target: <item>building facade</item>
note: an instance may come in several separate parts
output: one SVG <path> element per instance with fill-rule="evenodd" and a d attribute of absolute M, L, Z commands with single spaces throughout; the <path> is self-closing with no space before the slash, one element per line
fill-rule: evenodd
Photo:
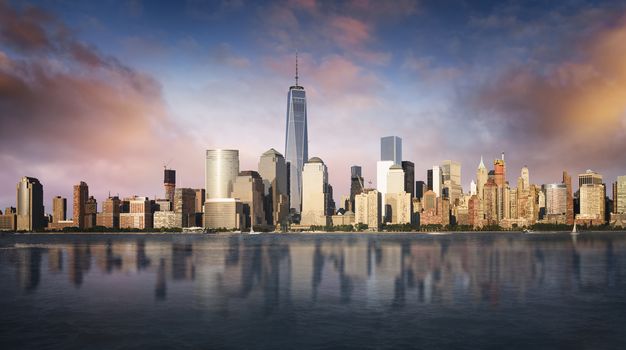
<path fill-rule="evenodd" d="M 205 181 L 206 199 L 225 198 L 230 198 L 233 190 L 234 183 L 239 173 L 239 150 L 215 149 L 206 151 L 205 168 Z"/>
<path fill-rule="evenodd" d="M 16 229 L 19 231 L 34 231 L 43 229 L 46 225 L 46 221 L 44 213 L 43 196 L 43 187 L 37 178 L 30 177 L 22 177 L 16 188 L 17 196 L 16 205 L 17 203 L 16 214 Z"/>
<path fill-rule="evenodd" d="M 311 226 L 313 225 L 320 226 L 324 226 L 328 225 L 328 214 L 327 210 L 328 192 L 328 176 L 327 167 L 320 158 L 312 157 L 304 166 L 304 170 L 302 176 L 302 190 L 303 194 L 302 201 L 302 214 L 301 225 Z"/>

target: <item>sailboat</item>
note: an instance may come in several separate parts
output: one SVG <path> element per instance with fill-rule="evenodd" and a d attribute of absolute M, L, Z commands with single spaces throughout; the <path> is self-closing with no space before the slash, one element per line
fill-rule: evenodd
<path fill-rule="evenodd" d="M 576 223 L 575 223 L 572 230 L 571 235 L 578 235 Z"/>
<path fill-rule="evenodd" d="M 255 232 L 253 228 L 253 226 L 252 224 L 250 230 L 249 234 L 259 234 L 259 232 Z"/>

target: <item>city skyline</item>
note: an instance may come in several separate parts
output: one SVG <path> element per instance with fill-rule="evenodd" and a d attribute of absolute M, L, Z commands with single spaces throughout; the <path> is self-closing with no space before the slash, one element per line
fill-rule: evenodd
<path fill-rule="evenodd" d="M 72 186 L 81 181 L 89 183 L 92 196 L 102 201 L 108 193 L 162 197 L 162 166 L 171 158 L 170 167 L 177 170 L 179 187 L 204 188 L 204 150 L 220 148 L 240 150 L 241 170 L 256 169 L 259 156 L 270 148 L 282 149 L 284 138 L 284 95 L 292 81 L 295 50 L 299 51 L 301 84 L 307 86 L 310 156 L 320 157 L 327 166 L 336 201 L 350 192 L 350 165 L 361 165 L 365 182 L 375 181 L 380 137 L 395 134 L 404 140 L 403 158 L 415 163 L 415 180 L 426 180 L 426 170 L 446 159 L 460 161 L 464 170 L 461 184 L 466 192 L 482 154 L 488 166 L 503 150 L 507 155 L 508 181 L 513 184 L 522 166 L 528 165 L 532 184 L 557 183 L 564 168 L 574 176 L 590 168 L 603 174 L 608 185 L 623 172 L 626 116 L 622 41 L 626 36 L 623 9 L 616 4 L 552 5 L 552 16 L 533 16 L 541 11 L 533 7 L 482 5 L 467 9 L 461 23 L 473 33 L 485 33 L 485 39 L 469 38 L 470 44 L 497 49 L 489 59 L 457 42 L 457 53 L 425 50 L 426 55 L 398 48 L 397 42 L 386 39 L 416 19 L 440 18 L 449 25 L 451 13 L 434 5 L 412 6 L 410 2 L 382 8 L 376 14 L 355 4 L 334 5 L 305 2 L 235 6 L 210 8 L 209 18 L 196 18 L 186 12 L 165 26 L 176 25 L 181 18 L 192 18 L 191 24 L 162 42 L 146 33 L 165 12 L 157 3 L 126 9 L 84 3 L 71 10 L 61 3 L 41 4 L 33 8 L 0 1 L 2 39 L 0 46 L 0 101 L 2 105 L 0 139 L 2 164 L 0 202 L 5 206 L 15 202 L 14 183 L 23 176 L 37 177 L 45 187 L 46 212 L 51 212 L 51 198 L 58 195 L 71 199 Z M 294 35 L 273 44 L 241 32 L 204 41 L 206 34 L 195 36 L 195 29 L 208 22 L 214 28 L 229 29 L 228 19 L 249 17 L 253 6 L 258 20 L 251 22 L 272 40 L 285 33 Z M 517 38 L 518 51 L 493 39 L 495 29 L 502 29 L 505 37 Z M 137 22 L 132 36 L 115 29 L 116 22 Z M 478 94 L 460 103 L 453 95 L 476 88 Z M 439 26 L 427 23 L 434 36 L 454 39 Z M 179 59 L 197 74 L 183 73 L 176 68 Z M 189 46 L 173 58 L 173 43 Z M 479 65 L 494 61 L 497 67 L 485 73 Z M 315 18 L 328 25 L 328 31 L 316 30 Z M 550 36 L 540 37 L 556 22 L 561 24 Z M 557 41 L 562 54 L 544 47 Z M 419 38 L 412 42 L 417 47 L 429 47 Z M 383 19 L 382 14 L 397 19 L 396 25 Z M 252 100 L 241 104 L 242 90 Z M 460 61 L 460 52 L 466 52 L 471 59 Z M 113 20 L 113 11 L 122 11 L 119 20 Z M 551 104 L 544 103 L 544 96 L 554 97 Z M 581 24 L 586 30 L 571 30 Z M 245 43 L 255 43 L 248 51 Z"/>

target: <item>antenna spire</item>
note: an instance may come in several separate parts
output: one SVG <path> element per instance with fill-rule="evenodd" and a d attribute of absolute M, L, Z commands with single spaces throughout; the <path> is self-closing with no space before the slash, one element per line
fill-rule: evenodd
<path fill-rule="evenodd" d="M 298 82 L 299 78 L 298 73 L 298 52 L 296 49 L 296 57 L 295 74 L 295 78 L 296 84 L 294 85 L 298 86 Z"/>

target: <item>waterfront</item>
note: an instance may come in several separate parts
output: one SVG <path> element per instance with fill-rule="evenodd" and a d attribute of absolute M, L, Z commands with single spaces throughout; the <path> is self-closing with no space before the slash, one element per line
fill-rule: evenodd
<path fill-rule="evenodd" d="M 500 232 L 439 235 L 409 234 L 169 235 L 19 235 L 0 237 L 0 345 L 4 348 L 144 348 L 149 347 L 268 348 L 546 348 L 601 349 L 626 347 L 623 326 L 626 322 L 626 233 L 586 233 L 573 237 L 567 233 L 526 235 Z"/>

